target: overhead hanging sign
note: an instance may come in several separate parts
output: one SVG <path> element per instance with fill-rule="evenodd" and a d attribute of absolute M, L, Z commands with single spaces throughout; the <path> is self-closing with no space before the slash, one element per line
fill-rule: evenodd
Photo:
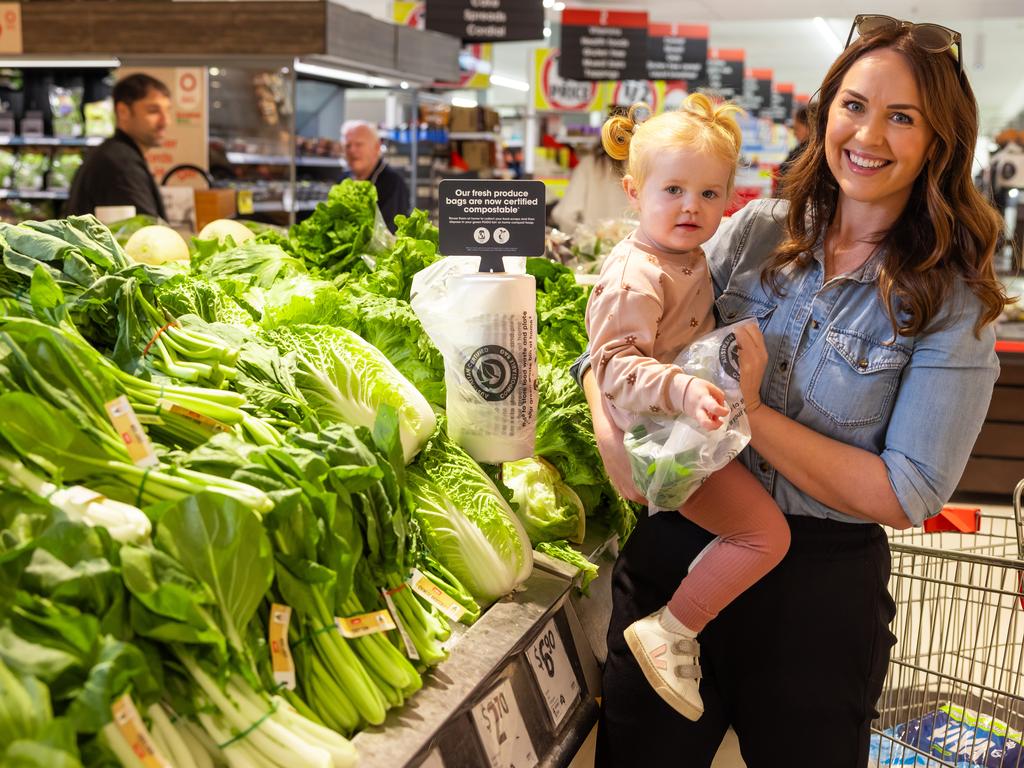
<path fill-rule="evenodd" d="M 720 49 L 710 48 L 704 75 L 696 81 L 690 81 L 690 88 L 702 87 L 713 91 L 715 95 L 727 100 L 732 100 L 743 93 L 744 67 L 745 54 L 743 49 Z"/>
<path fill-rule="evenodd" d="M 455 82 L 436 81 L 431 87 L 447 89 L 487 89 L 490 85 L 490 75 L 493 65 L 493 46 L 488 43 L 479 43 L 462 46 L 459 56 L 460 79 Z M 426 3 L 422 0 L 418 2 L 403 2 L 396 0 L 393 5 L 393 19 L 398 24 L 418 29 L 425 29 Z"/>
<path fill-rule="evenodd" d="M 651 23 L 648 27 L 647 60 L 647 77 L 656 80 L 675 80 L 696 81 L 703 76 L 708 54 L 709 27 L 705 25 L 690 25 Z"/>
<path fill-rule="evenodd" d="M 772 79 L 773 73 L 771 69 L 749 69 L 746 73 L 743 83 L 742 95 L 736 100 L 752 117 L 769 117 L 771 113 L 772 87 Z"/>
<path fill-rule="evenodd" d="M 426 28 L 458 37 L 467 42 L 497 42 L 544 39 L 544 8 L 541 0 L 426 0 Z"/>
<path fill-rule="evenodd" d="M 795 87 L 793 83 L 777 83 L 774 87 L 769 115 L 775 124 L 790 124 L 794 110 L 794 103 Z"/>
<path fill-rule="evenodd" d="M 603 110 L 605 102 L 604 90 L 595 82 L 586 82 L 567 79 L 561 76 L 559 50 L 543 49 L 534 50 L 534 108 L 539 111 L 587 112 Z"/>
<path fill-rule="evenodd" d="M 561 70 L 564 76 L 577 80 L 594 81 L 640 80 L 647 78 L 647 37 L 648 17 L 646 12 L 625 12 L 574 8 L 564 10 L 562 14 L 561 43 Z"/>

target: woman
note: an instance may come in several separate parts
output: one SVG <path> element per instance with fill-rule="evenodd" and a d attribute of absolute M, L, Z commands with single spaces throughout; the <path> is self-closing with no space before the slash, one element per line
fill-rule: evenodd
<path fill-rule="evenodd" d="M 700 635 L 704 715 L 697 723 L 682 719 L 650 691 L 622 637 L 625 627 L 661 606 L 712 536 L 672 511 L 641 520 L 615 565 L 598 764 L 709 766 L 728 726 L 735 728 L 747 768 L 787 765 L 862 766 L 867 764 L 870 729 L 894 637 L 889 630 L 895 607 L 886 590 L 890 561 L 883 525 L 906 529 L 937 513 L 957 484 L 985 415 L 998 371 L 992 324 L 1007 300 L 991 266 L 1000 219 L 971 184 L 970 169 L 977 131 L 977 104 L 950 45 L 959 35 L 936 25 L 912 25 L 885 17 L 856 17 L 859 37 L 840 55 L 823 81 L 808 146 L 786 179 L 791 202 L 763 200 L 745 206 L 706 247 L 722 323 L 755 316 L 761 329 L 740 335 L 741 385 L 750 415 L 752 442 L 742 458 L 787 515 L 792 535 L 791 549 L 780 565 L 723 611 Z M 622 447 L 622 435 L 604 416 L 593 375 L 583 376 L 599 446 L 611 479 L 624 494 L 639 501 Z"/>

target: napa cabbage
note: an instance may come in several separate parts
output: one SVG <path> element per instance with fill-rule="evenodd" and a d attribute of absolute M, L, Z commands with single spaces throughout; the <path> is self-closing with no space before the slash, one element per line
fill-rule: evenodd
<path fill-rule="evenodd" d="M 484 471 L 466 452 L 439 430 L 425 445 L 417 462 L 407 470 L 407 484 L 412 494 L 414 514 L 424 539 L 433 556 L 459 580 L 481 604 L 489 603 L 510 592 L 529 577 L 533 567 L 532 548 L 525 530 L 509 505 Z"/>
<path fill-rule="evenodd" d="M 435 429 L 436 417 L 423 395 L 395 367 L 378 349 L 353 332 L 344 328 L 298 324 L 267 331 L 263 338 L 282 352 L 291 354 L 293 380 L 320 420 L 326 423 L 345 423 L 372 428 L 381 405 L 391 405 L 398 413 L 400 438 L 406 463 L 410 462 Z"/>

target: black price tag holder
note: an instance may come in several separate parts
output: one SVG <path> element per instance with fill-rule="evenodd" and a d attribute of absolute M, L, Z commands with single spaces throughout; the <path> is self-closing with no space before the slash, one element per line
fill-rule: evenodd
<path fill-rule="evenodd" d="M 504 272 L 503 257 L 543 256 L 546 212 L 545 203 L 545 185 L 540 181 L 513 181 L 466 179 L 444 179 L 439 184 L 439 251 L 446 256 L 480 256 L 480 272 Z"/>

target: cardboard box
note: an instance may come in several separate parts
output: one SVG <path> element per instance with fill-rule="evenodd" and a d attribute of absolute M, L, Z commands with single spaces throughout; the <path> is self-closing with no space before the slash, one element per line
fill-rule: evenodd
<path fill-rule="evenodd" d="M 195 190 L 195 205 L 196 231 L 200 230 L 207 224 L 215 220 L 223 218 L 234 218 L 237 212 L 236 195 L 236 190 L 230 189 L 210 189 L 208 190 Z"/>
<path fill-rule="evenodd" d="M 459 150 L 460 154 L 465 162 L 468 169 L 472 171 L 478 171 L 491 168 L 493 165 L 492 155 L 493 143 L 488 141 L 462 141 Z"/>
<path fill-rule="evenodd" d="M 495 110 L 488 108 L 483 108 L 479 110 L 481 119 L 481 123 L 479 129 L 484 131 L 491 132 L 498 130 L 500 123 L 500 118 L 498 114 Z"/>
<path fill-rule="evenodd" d="M 452 107 L 449 116 L 449 131 L 454 132 L 473 132 L 477 130 L 477 108 L 457 107 Z"/>

